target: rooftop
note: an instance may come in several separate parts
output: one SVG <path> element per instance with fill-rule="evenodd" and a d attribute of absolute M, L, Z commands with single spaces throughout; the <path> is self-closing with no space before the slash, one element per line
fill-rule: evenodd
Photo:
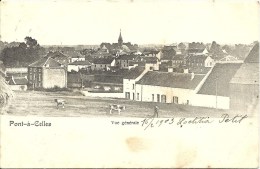
<path fill-rule="evenodd" d="M 85 61 L 75 61 L 69 64 L 70 65 L 91 65 L 91 63 L 87 60 Z"/>
<path fill-rule="evenodd" d="M 138 67 L 140 66 L 136 67 L 132 69 L 131 68 L 125 76 L 124 79 L 135 79 L 142 74 L 142 72 L 146 69 L 143 67 Z"/>
<path fill-rule="evenodd" d="M 149 71 L 136 83 L 138 84 L 154 86 L 158 86 L 175 88 L 190 89 L 195 89 L 205 75 L 194 75 L 194 77 L 192 80 L 192 74 L 184 73 L 163 72 L 157 72 Z"/>
<path fill-rule="evenodd" d="M 218 96 L 224 96 L 228 97 L 229 95 L 229 83 L 232 78 L 241 65 L 240 63 L 218 63 L 213 67 L 212 71 L 202 86 L 198 93 L 199 94 L 212 95 L 216 95 L 216 90 Z M 216 88 L 217 86 L 217 90 Z"/>
<path fill-rule="evenodd" d="M 29 67 L 60 67 L 63 65 L 61 64 L 55 60 L 50 57 L 45 57 L 43 58 L 42 58 L 35 62 L 29 65 Z"/>

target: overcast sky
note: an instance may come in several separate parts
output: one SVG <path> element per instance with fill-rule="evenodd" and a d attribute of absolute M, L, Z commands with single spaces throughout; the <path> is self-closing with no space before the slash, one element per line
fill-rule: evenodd
<path fill-rule="evenodd" d="M 183 1 L 166 0 L 162 1 L 157 0 L 135 1 L 118 1 L 112 0 L 108 1 L 70 0 L 63 1 L 59 0 L 41 0 L 36 1 L 30 0 L 17 1 L 13 0 L 4 0 L 1 4 L 1 40 L 10 42 L 13 41 L 23 41 L 25 36 L 30 36 L 38 40 L 41 45 L 45 45 L 54 44 L 58 45 L 99 44 L 102 42 L 116 42 L 121 28 L 124 42 L 130 42 L 140 44 L 149 44 L 153 43 L 160 44 L 170 44 L 176 42 L 211 42 L 214 40 L 220 43 L 249 43 L 259 39 L 259 3 L 256 1 L 221 1 L 217 0 L 213 1 L 205 0 L 193 2 L 187 0 Z"/>

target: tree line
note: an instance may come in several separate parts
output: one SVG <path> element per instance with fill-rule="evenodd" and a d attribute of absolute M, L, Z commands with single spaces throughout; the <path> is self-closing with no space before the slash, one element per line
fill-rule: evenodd
<path fill-rule="evenodd" d="M 0 55 L 0 59 L 6 67 L 22 67 L 27 66 L 38 59 L 45 54 L 45 49 L 38 44 L 37 40 L 27 36 L 26 38 L 25 36 L 24 42 L 14 42 L 8 43 L 0 42 L 0 51 L 1 51 Z"/>

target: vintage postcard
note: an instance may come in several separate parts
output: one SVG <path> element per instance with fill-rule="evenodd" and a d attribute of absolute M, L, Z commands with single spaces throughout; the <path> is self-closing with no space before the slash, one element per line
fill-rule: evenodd
<path fill-rule="evenodd" d="M 259 1 L 255 0 L 234 1 L 214 0 L 191 1 L 187 0 L 102 0 L 98 1 L 90 0 L 46 0 L 42 1 L 24 0 L 2 0 L 0 5 L 0 130 L 0 168 L 7 168 L 255 168 L 259 167 L 259 37 L 260 24 Z"/>

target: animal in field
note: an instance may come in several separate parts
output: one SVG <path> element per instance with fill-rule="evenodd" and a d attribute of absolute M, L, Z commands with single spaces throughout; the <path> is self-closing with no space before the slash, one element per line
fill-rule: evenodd
<path fill-rule="evenodd" d="M 58 110 L 59 106 L 62 106 L 62 108 L 65 108 L 65 100 L 61 99 L 54 99 L 54 100 L 57 104 L 57 108 Z"/>
<path fill-rule="evenodd" d="M 112 114 L 112 110 L 117 110 L 119 115 L 120 115 L 121 111 L 126 109 L 126 107 L 121 105 L 114 104 L 110 104 L 112 105 L 109 105 L 110 110 L 110 114 Z"/>

